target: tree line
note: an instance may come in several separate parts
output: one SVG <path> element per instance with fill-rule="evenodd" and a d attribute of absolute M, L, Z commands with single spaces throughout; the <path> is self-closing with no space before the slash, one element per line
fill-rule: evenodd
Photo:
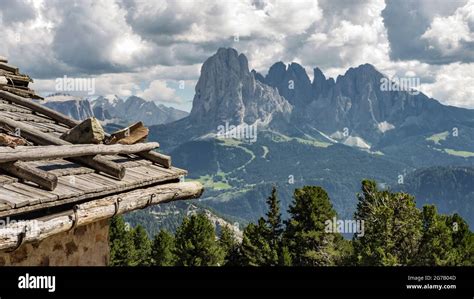
<path fill-rule="evenodd" d="M 362 233 L 353 235 L 352 240 L 345 239 L 339 231 L 328 231 L 328 221 L 338 218 L 325 189 L 315 186 L 305 186 L 294 190 L 293 200 L 288 211 L 290 217 L 286 220 L 282 219 L 277 191 L 275 186 L 267 200 L 268 212 L 255 223 L 251 223 L 244 229 L 242 241 L 238 243 L 231 228 L 223 226 L 218 235 L 212 222 L 203 214 L 196 214 L 185 218 L 174 234 L 162 230 L 151 240 L 143 227 L 139 225 L 129 230 L 122 217 L 117 216 L 112 219 L 110 229 L 110 264 L 114 266 L 312 266 L 393 266 L 400 265 L 404 266 L 417 265 L 421 266 L 474 265 L 474 236 L 465 220 L 457 214 L 449 215 L 439 214 L 435 206 L 427 205 L 420 209 L 416 207 L 414 196 L 403 192 L 392 192 L 388 190 L 379 190 L 375 181 L 364 180 L 359 194 L 354 220 L 364 224 Z"/>

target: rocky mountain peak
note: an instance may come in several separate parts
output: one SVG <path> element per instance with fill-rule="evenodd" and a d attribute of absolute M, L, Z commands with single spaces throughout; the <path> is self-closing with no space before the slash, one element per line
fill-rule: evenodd
<path fill-rule="evenodd" d="M 332 78 L 327 79 L 323 72 L 318 68 L 314 68 L 313 71 L 314 76 L 313 77 L 312 87 L 314 95 L 315 99 L 316 98 L 322 95 L 326 95 L 329 90 L 335 83 L 334 79 Z"/>
<path fill-rule="evenodd" d="M 305 104 L 312 100 L 312 91 L 311 82 L 304 68 L 299 63 L 290 63 L 287 68 L 283 62 L 278 62 L 271 66 L 267 75 L 265 78 L 265 83 L 278 89 L 279 93 L 292 104 L 296 106 L 304 105 Z"/>
<path fill-rule="evenodd" d="M 41 103 L 49 108 L 60 112 L 74 119 L 79 120 L 83 120 L 93 116 L 93 112 L 89 101 L 76 96 L 71 95 L 66 93 L 55 93 L 46 97 Z"/>
<path fill-rule="evenodd" d="M 272 119 L 275 113 L 289 114 L 291 110 L 291 105 L 283 98 L 279 95 L 277 90 L 266 85 L 255 79 L 255 73 L 250 73 L 247 58 L 242 54 L 239 55 L 235 49 L 229 48 L 220 48 L 215 54 L 205 61 L 201 69 L 201 74 L 195 89 L 196 94 L 193 100 L 193 107 L 189 118 L 212 127 L 228 122 L 234 125 L 245 123 L 252 124 L 256 122 L 261 123 L 269 123 Z"/>

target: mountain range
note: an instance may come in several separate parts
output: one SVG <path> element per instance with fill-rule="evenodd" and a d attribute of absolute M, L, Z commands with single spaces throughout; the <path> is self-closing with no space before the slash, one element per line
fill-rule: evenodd
<path fill-rule="evenodd" d="M 187 116 L 187 112 L 159 104 L 152 101 L 147 101 L 142 98 L 135 96 L 130 96 L 125 100 L 115 95 L 87 97 L 83 98 L 61 93 L 56 93 L 46 97 L 41 103 L 46 106 L 78 120 L 83 120 L 90 117 L 95 117 L 100 120 L 104 124 L 112 124 L 120 126 L 125 126 L 138 121 L 143 121 L 145 125 L 154 125 L 172 122 Z"/>
<path fill-rule="evenodd" d="M 297 63 L 286 64 L 279 62 L 272 65 L 265 75 L 250 69 L 247 58 L 232 48 L 221 48 L 203 63 L 190 114 L 174 122 L 149 108 L 136 110 L 140 119 L 157 118 L 162 124 L 150 126 L 150 140 L 160 142 L 161 150 L 172 155 L 174 165 L 188 169 L 190 178 L 200 180 L 207 190 L 196 204 L 212 210 L 232 222 L 246 223 L 255 220 L 266 212 L 265 200 L 274 184 L 278 188 L 284 218 L 294 189 L 306 185 L 321 185 L 328 193 L 341 219 L 352 219 L 361 182 L 365 178 L 375 179 L 384 188 L 409 191 L 419 197 L 418 204 L 436 204 L 442 213 L 459 213 L 473 225 L 471 196 L 474 191 L 474 174 L 471 168 L 474 164 L 474 110 L 446 106 L 422 93 L 411 90 L 386 90 L 381 87 L 382 82 L 389 79 L 372 65 L 364 64 L 350 69 L 335 79 L 326 77 L 319 68 L 314 68 L 311 80 L 304 67 Z M 149 104 L 130 97 L 124 104 L 118 99 L 104 98 L 93 100 L 91 108 L 98 118 L 113 122 L 132 109 L 116 109 L 116 107 L 127 107 L 126 103 L 145 107 Z M 245 138 L 249 125 L 257 130 L 256 139 Z M 442 192 L 444 182 L 448 190 L 456 190 L 456 186 L 462 186 L 463 192 Z M 226 135 L 219 132 L 224 128 Z"/>
<path fill-rule="evenodd" d="M 396 189 L 414 177 L 408 174 L 433 166 L 474 166 L 474 111 L 445 105 L 421 92 L 390 90 L 382 90 L 381 83 L 386 76 L 368 63 L 349 69 L 335 80 L 326 77 L 319 68 L 314 68 L 312 81 L 302 66 L 296 63 L 286 64 L 278 62 L 271 66 L 265 76 L 249 68 L 247 58 L 232 48 L 221 48 L 203 63 L 195 91 L 191 114 L 175 122 L 151 127 L 150 138 L 159 141 L 163 150 L 171 154 L 176 165 L 189 169 L 192 178 L 201 180 L 208 189 L 199 202 L 237 221 L 254 220 L 262 215 L 266 208 L 264 202 L 273 184 L 279 186 L 284 211 L 290 202 L 292 189 L 307 184 L 320 185 L 327 189 L 340 216 L 351 218 L 362 178 L 376 179 L 383 187 Z M 257 141 L 252 143 L 236 138 L 221 138 L 219 128 L 227 125 L 237 130 L 249 125 L 258 127 Z M 441 212 L 467 214 L 457 205 L 442 205 Z M 453 199 L 430 197 L 419 202 L 427 203 Z"/>

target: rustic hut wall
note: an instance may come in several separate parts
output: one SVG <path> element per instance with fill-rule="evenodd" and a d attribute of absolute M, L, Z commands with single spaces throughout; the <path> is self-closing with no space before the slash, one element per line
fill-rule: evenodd
<path fill-rule="evenodd" d="M 91 223 L 87 225 L 80 226 L 70 231 L 64 232 L 54 235 L 39 242 L 29 243 L 22 244 L 16 251 L 9 253 L 4 251 L 0 253 L 0 266 L 107 266 L 109 259 L 109 246 L 108 242 L 109 232 L 109 219 Z"/>

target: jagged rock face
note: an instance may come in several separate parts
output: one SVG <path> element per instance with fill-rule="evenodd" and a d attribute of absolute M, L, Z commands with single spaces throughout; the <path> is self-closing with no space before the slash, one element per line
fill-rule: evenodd
<path fill-rule="evenodd" d="M 117 108 L 117 104 L 124 101 L 120 98 L 115 96 L 111 97 L 109 96 L 105 97 L 100 95 L 99 97 L 92 101 L 91 100 L 91 104 L 94 114 L 94 116 L 98 119 L 102 121 L 111 120 L 115 118 L 119 115 Z"/>
<path fill-rule="evenodd" d="M 327 79 L 319 68 L 315 68 L 313 82 L 310 81 L 303 67 L 293 62 L 287 67 L 280 61 L 271 67 L 263 82 L 278 89 L 280 94 L 293 104 L 294 108 L 291 119 L 296 127 L 314 127 L 328 134 L 348 129 L 351 136 L 359 136 L 371 142 L 377 142 L 386 132 L 396 128 L 407 126 L 421 130 L 428 128 L 432 129 L 444 119 L 442 105 L 422 94 L 411 94 L 405 91 L 381 91 L 381 79 L 385 77 L 371 65 L 365 64 L 355 68 L 351 68 L 343 75 L 338 77 L 336 82 L 331 78 Z M 289 88 L 292 83 L 293 89 Z"/>
<path fill-rule="evenodd" d="M 84 120 L 94 116 L 90 103 L 86 100 L 66 94 L 55 94 L 45 98 L 41 103 L 49 108 L 50 108 L 77 120 Z"/>
<path fill-rule="evenodd" d="M 311 102 L 312 98 L 313 98 L 311 82 L 304 68 L 297 63 L 291 63 L 287 68 L 282 62 L 278 62 L 271 67 L 264 81 L 268 85 L 276 87 L 281 95 L 293 105 L 297 106 L 301 106 Z"/>
<path fill-rule="evenodd" d="M 323 73 L 319 68 L 315 68 L 313 71 L 313 81 L 311 85 L 312 85 L 312 92 L 315 96 L 314 95 L 315 98 L 319 97 L 324 96 L 328 97 L 331 90 L 335 83 L 334 79 L 332 78 L 327 79 Z"/>
<path fill-rule="evenodd" d="M 190 121 L 205 124 L 211 128 L 227 122 L 234 125 L 245 123 L 250 124 L 257 122 L 268 124 L 276 114 L 289 116 L 292 108 L 288 101 L 281 97 L 276 89 L 266 85 L 255 79 L 255 74 L 249 71 L 247 58 L 242 54 L 238 54 L 236 50 L 220 48 L 217 53 L 204 62 L 201 71 L 201 75 L 196 86 L 192 110 L 190 114 Z"/>
<path fill-rule="evenodd" d="M 387 91 L 381 90 L 381 79 L 385 77 L 371 65 L 367 64 L 354 68 L 350 68 L 343 76 L 339 76 L 335 84 L 323 80 L 320 75 L 316 76 L 313 85 L 320 85 L 320 89 L 312 89 L 316 92 L 314 101 L 307 110 L 306 119 L 313 120 L 313 124 L 326 131 L 337 131 L 347 127 L 353 136 L 360 136 L 373 142 L 381 138 L 386 131 L 408 125 L 413 121 L 425 126 L 434 126 L 433 120 L 428 119 L 427 112 L 439 114 L 441 106 L 438 102 L 430 99 L 423 94 L 411 94 L 405 91 Z"/>

